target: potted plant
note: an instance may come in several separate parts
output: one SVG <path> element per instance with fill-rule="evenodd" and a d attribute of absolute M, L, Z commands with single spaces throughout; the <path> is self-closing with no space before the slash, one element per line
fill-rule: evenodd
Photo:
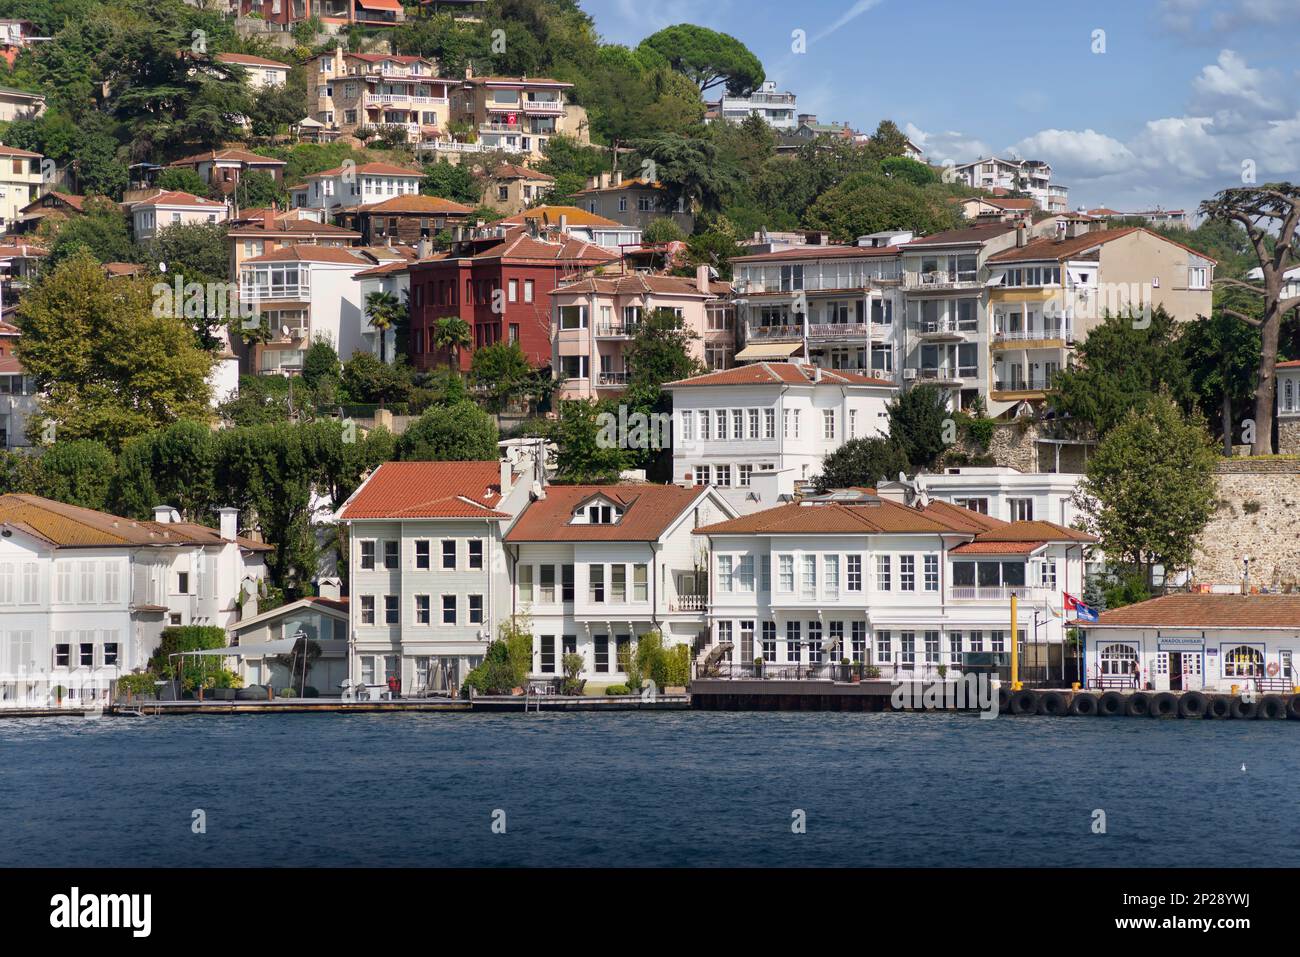
<path fill-rule="evenodd" d="M 851 664 L 849 677 L 850 683 L 857 684 L 861 682 L 864 668 L 862 662 L 856 662 Z"/>
<path fill-rule="evenodd" d="M 850 659 L 846 657 L 843 657 L 840 662 L 841 668 L 841 680 L 847 682 L 851 680 L 850 677 L 852 667 L 852 663 Z"/>
<path fill-rule="evenodd" d="M 764 657 L 759 656 L 754 659 L 754 666 L 755 676 L 761 678 L 763 673 Z"/>
<path fill-rule="evenodd" d="M 947 666 L 943 664 L 937 665 L 937 673 L 940 680 L 945 680 L 947 672 Z"/>

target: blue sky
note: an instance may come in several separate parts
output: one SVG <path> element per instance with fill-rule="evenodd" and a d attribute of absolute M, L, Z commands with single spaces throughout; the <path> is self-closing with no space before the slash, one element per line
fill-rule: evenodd
<path fill-rule="evenodd" d="M 672 23 L 693 22 L 737 36 L 763 61 L 768 77 L 799 96 L 800 110 L 869 131 L 886 116 L 910 131 L 932 162 L 967 161 L 992 152 L 1047 160 L 1054 166 L 1054 180 L 1071 187 L 1070 205 L 1134 210 L 1156 206 L 1191 209 L 1218 189 L 1241 184 L 1243 164 L 1252 163 L 1258 182 L 1300 178 L 1300 0 L 1033 0 L 995 0 L 983 3 L 905 0 L 580 0 L 605 41 L 631 44 Z M 794 30 L 805 31 L 808 52 L 792 53 Z M 1103 31 L 1104 52 L 1094 52 L 1095 31 Z"/>

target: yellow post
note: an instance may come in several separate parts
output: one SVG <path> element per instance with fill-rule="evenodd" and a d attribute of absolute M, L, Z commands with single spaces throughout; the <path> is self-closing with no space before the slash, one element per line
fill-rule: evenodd
<path fill-rule="evenodd" d="M 1010 638 L 1011 660 L 1010 674 L 1012 691 L 1020 691 L 1022 686 L 1018 678 L 1018 653 L 1017 634 L 1018 608 L 1017 597 L 1014 593 L 1011 597 L 1011 627 Z"/>

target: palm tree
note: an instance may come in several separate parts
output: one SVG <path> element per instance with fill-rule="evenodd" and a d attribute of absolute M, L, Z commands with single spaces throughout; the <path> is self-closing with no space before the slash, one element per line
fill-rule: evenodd
<path fill-rule="evenodd" d="M 455 366 L 453 357 L 458 359 L 461 350 L 471 345 L 472 339 L 472 332 L 469 324 L 464 320 L 455 316 L 448 316 L 437 320 L 433 330 L 433 341 L 436 347 L 448 349 L 448 362 L 449 372 L 454 372 Z"/>
<path fill-rule="evenodd" d="M 392 293 L 385 291 L 376 291 L 367 294 L 365 301 L 365 309 L 371 325 L 379 334 L 379 359 L 386 364 L 386 332 L 400 321 L 404 307 Z"/>

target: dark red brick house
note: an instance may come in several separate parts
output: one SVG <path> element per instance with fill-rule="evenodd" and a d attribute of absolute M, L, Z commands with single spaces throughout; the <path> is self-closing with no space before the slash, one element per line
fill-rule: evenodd
<path fill-rule="evenodd" d="M 521 227 L 502 236 L 459 243 L 450 251 L 410 264 L 411 356 L 416 369 L 432 369 L 447 362 L 446 350 L 434 345 L 434 329 L 439 319 L 457 315 L 470 325 L 474 336 L 471 348 L 462 351 L 459 360 L 462 371 L 469 370 L 473 349 L 503 341 L 518 341 L 530 363 L 537 367 L 549 366 L 552 357 L 550 308 L 552 291 L 563 278 L 572 278 L 589 269 L 618 261 L 618 256 L 600 247 L 565 236 L 534 237 Z"/>

